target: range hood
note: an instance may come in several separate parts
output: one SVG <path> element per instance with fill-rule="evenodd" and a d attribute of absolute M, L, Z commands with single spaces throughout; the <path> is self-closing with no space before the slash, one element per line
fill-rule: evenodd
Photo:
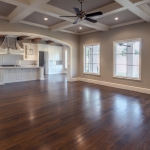
<path fill-rule="evenodd" d="M 6 36 L 3 41 L 2 45 L 0 47 L 0 54 L 10 54 L 8 55 L 12 54 L 16 54 L 23 55 L 24 51 L 20 46 L 18 43 L 16 38 L 11 38 Z"/>

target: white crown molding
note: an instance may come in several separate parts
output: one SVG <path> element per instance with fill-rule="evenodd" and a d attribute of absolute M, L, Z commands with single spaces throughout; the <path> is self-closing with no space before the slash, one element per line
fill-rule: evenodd
<path fill-rule="evenodd" d="M 127 90 L 132 91 L 143 93 L 150 94 L 150 89 L 138 87 L 126 85 L 114 83 L 108 82 L 103 81 L 95 80 L 84 78 L 76 77 L 78 78 L 73 78 L 69 80 L 69 82 L 73 82 L 80 81 L 89 83 L 96 84 L 100 85 L 107 86 L 115 88 Z"/>
<path fill-rule="evenodd" d="M 112 26 L 110 26 L 110 30 L 112 28 L 115 28 L 129 25 L 138 23 L 142 22 L 146 22 L 142 19 L 137 20 L 133 21 L 120 24 Z"/>

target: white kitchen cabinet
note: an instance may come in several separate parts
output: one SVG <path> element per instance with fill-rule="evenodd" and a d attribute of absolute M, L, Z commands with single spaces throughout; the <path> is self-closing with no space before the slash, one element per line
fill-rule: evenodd
<path fill-rule="evenodd" d="M 26 69 L 17 69 L 16 72 L 16 80 L 21 81 L 27 80 L 26 79 L 26 74 L 27 76 Z"/>
<path fill-rule="evenodd" d="M 63 72 L 63 66 L 61 65 L 56 65 L 54 66 L 49 66 L 49 74 L 59 74 Z"/>
<path fill-rule="evenodd" d="M 33 80 L 37 80 L 39 77 L 40 71 L 39 73 L 39 68 L 21 68 L 17 69 L 16 68 L 12 69 L 4 69 L 4 81 L 6 83 L 16 82 L 25 81 Z M 0 70 L 0 83 L 3 79 L 2 79 L 1 78 L 3 77 L 1 74 L 2 74 L 1 71 L 2 70 Z"/>
<path fill-rule="evenodd" d="M 5 77 L 4 75 L 5 79 L 6 84 L 7 83 L 11 82 L 16 81 L 17 77 L 16 76 L 16 70 L 14 69 L 5 69 L 4 74 L 5 72 Z"/>

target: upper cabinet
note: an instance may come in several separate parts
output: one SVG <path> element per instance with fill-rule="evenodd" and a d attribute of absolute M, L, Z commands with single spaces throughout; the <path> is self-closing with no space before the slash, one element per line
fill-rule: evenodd
<path fill-rule="evenodd" d="M 23 42 L 24 54 L 24 60 L 37 60 L 38 53 L 37 46 L 36 44 L 24 43 Z"/>
<path fill-rule="evenodd" d="M 62 59 L 62 47 L 60 46 L 54 46 L 43 44 L 38 44 L 38 51 L 47 51 L 49 56 L 49 60 L 54 61 L 61 61 Z"/>
<path fill-rule="evenodd" d="M 53 60 L 57 61 L 58 60 L 62 60 L 62 47 L 56 46 L 50 46 L 49 51 L 49 60 Z"/>

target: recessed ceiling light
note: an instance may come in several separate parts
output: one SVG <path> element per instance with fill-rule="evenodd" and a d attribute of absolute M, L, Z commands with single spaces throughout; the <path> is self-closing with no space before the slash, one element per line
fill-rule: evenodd
<path fill-rule="evenodd" d="M 118 20 L 120 18 L 116 17 L 115 20 Z"/>
<path fill-rule="evenodd" d="M 80 30 L 82 30 L 82 27 L 79 27 Z"/>
<path fill-rule="evenodd" d="M 49 18 L 44 18 L 45 21 L 49 20 L 47 19 Z"/>

